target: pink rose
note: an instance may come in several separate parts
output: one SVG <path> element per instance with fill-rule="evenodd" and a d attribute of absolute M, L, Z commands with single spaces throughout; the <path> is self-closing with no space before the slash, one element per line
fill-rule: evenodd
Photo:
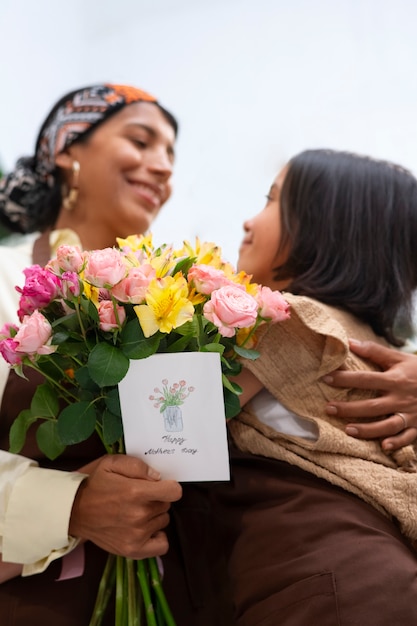
<path fill-rule="evenodd" d="M 103 287 L 110 289 L 124 278 L 127 273 L 127 267 L 124 261 L 122 254 L 114 248 L 106 248 L 101 250 L 96 250 L 89 253 L 84 273 L 84 277 L 86 281 L 97 287 Z"/>
<path fill-rule="evenodd" d="M 54 273 L 59 274 L 62 272 L 70 271 L 79 274 L 83 268 L 85 261 L 86 253 L 82 252 L 78 246 L 61 245 L 57 250 L 56 257 L 49 262 L 46 267 L 51 269 Z"/>
<path fill-rule="evenodd" d="M 125 320 L 126 316 L 125 310 L 123 306 L 116 305 L 117 318 L 115 312 L 115 307 L 112 301 L 108 300 L 104 300 L 99 302 L 98 309 L 101 330 L 106 331 L 110 331 L 115 329 L 119 329 Z"/>
<path fill-rule="evenodd" d="M 215 268 L 209 265 L 201 264 L 191 267 L 188 273 L 188 280 L 194 282 L 197 291 L 203 294 L 210 294 L 215 290 L 226 285 L 232 284 L 231 280 L 227 278 L 223 271 Z"/>
<path fill-rule="evenodd" d="M 14 324 L 10 323 L 6 323 L 0 330 L 0 353 L 8 364 L 13 365 L 20 364 L 22 361 L 21 355 L 17 354 L 16 349 L 18 347 L 18 343 L 14 340 L 14 336 L 15 336 L 18 330 L 18 326 Z"/>
<path fill-rule="evenodd" d="M 145 298 L 146 293 L 149 283 L 155 277 L 155 271 L 150 264 L 145 264 L 139 267 L 133 267 L 128 271 L 128 275 L 112 288 L 111 292 L 114 298 L 121 302 L 127 302 L 135 304 L 141 304 Z"/>
<path fill-rule="evenodd" d="M 12 337 L 14 337 L 18 330 L 18 326 L 14 323 L 6 322 L 0 330 L 0 339 L 4 339 Z"/>
<path fill-rule="evenodd" d="M 240 287 L 232 284 L 224 286 L 217 290 L 212 292 L 210 301 L 206 302 L 203 308 L 203 313 L 206 318 L 217 326 L 221 335 L 227 337 L 231 337 L 235 335 L 235 329 L 249 327 L 255 324 L 257 318 L 258 304 L 253 296 L 252 296 Z"/>
<path fill-rule="evenodd" d="M 70 300 L 74 297 L 78 297 L 80 295 L 81 291 L 80 279 L 77 273 L 72 271 L 66 271 L 61 275 L 62 281 L 62 288 L 61 290 L 63 298 Z"/>
<path fill-rule="evenodd" d="M 7 363 L 11 365 L 20 365 L 22 362 L 22 356 L 16 352 L 16 348 L 18 347 L 18 343 L 14 339 L 10 338 L 5 338 L 0 341 L 0 353 Z"/>
<path fill-rule="evenodd" d="M 13 340 L 19 345 L 15 348 L 17 352 L 29 355 L 37 354 L 40 355 L 53 353 L 56 350 L 57 346 L 46 345 L 50 342 L 52 335 L 52 327 L 46 318 L 39 312 L 39 311 L 35 311 L 30 315 L 25 316 L 19 329 Z"/>
<path fill-rule="evenodd" d="M 262 318 L 270 320 L 272 322 L 279 322 L 290 318 L 289 308 L 290 308 L 288 303 L 279 291 L 268 288 L 270 287 L 262 286 L 256 297 L 260 309 L 259 314 Z"/>
<path fill-rule="evenodd" d="M 60 294 L 61 279 L 50 271 L 37 265 L 34 265 L 25 269 L 24 272 L 26 278 L 24 288 L 16 287 L 16 290 L 21 294 L 18 313 L 19 319 L 22 320 L 25 315 L 30 315 L 34 310 L 44 308 Z"/>

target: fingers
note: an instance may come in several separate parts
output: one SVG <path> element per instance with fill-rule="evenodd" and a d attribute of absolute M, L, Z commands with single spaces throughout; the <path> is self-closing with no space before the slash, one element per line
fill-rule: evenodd
<path fill-rule="evenodd" d="M 159 531 L 146 542 L 142 547 L 140 551 L 130 558 L 141 559 L 157 556 L 161 556 L 165 555 L 168 551 L 169 545 L 167 537 L 165 533 L 161 531 Z"/>
<path fill-rule="evenodd" d="M 108 455 L 103 458 L 103 462 L 106 466 L 106 470 L 131 478 L 140 478 L 154 480 L 160 480 L 160 473 L 156 470 L 149 466 L 143 461 L 135 457 L 128 455 L 118 454 L 116 455 Z"/>
<path fill-rule="evenodd" d="M 398 406 L 398 401 L 391 401 L 388 396 L 383 396 L 364 400 L 340 402 L 336 401 L 329 402 L 325 407 L 326 413 L 330 416 L 336 416 L 345 419 L 362 419 L 378 417 L 384 417 L 394 412 Z"/>
<path fill-rule="evenodd" d="M 156 482 L 144 480 L 134 481 L 134 484 L 130 484 L 130 492 L 128 496 L 130 500 L 135 501 L 142 500 L 151 502 L 170 503 L 177 501 L 182 497 L 182 488 L 180 484 L 173 480 L 163 480 Z"/>
<path fill-rule="evenodd" d="M 343 370 L 338 370 L 328 375 L 324 376 L 322 379 L 325 383 L 333 386 L 347 388 L 353 388 L 385 391 L 391 389 L 391 382 L 384 372 L 380 372 L 360 370 L 353 371 Z"/>
<path fill-rule="evenodd" d="M 348 424 L 345 429 L 346 433 L 351 436 L 363 439 L 373 439 L 392 436 L 390 435 L 399 435 L 405 431 L 404 420 L 397 414 L 378 421 L 370 423 L 360 423 Z"/>
<path fill-rule="evenodd" d="M 160 556 L 166 553 L 169 547 L 167 536 L 163 529 L 169 524 L 169 517 L 168 513 L 164 513 L 146 521 L 142 520 L 140 524 L 136 527 L 132 526 L 121 535 L 116 536 L 112 529 L 104 528 L 100 534 L 96 538 L 95 543 L 107 551 L 112 553 L 117 554 L 134 559 L 140 559 L 155 556 Z"/>
<path fill-rule="evenodd" d="M 348 424 L 345 430 L 348 435 L 360 439 L 377 439 L 382 440 L 381 445 L 384 450 L 388 452 L 396 450 L 404 446 L 412 444 L 417 440 L 417 428 L 408 425 L 416 420 L 412 417 L 401 413 L 396 413 L 384 419 L 376 422 L 368 423 L 356 423 Z"/>
<path fill-rule="evenodd" d="M 404 446 L 413 444 L 417 438 L 417 428 L 408 428 L 394 437 L 389 437 L 383 440 L 381 443 L 382 448 L 387 452 L 397 450 Z"/>
<path fill-rule="evenodd" d="M 398 350 L 386 347 L 371 341 L 365 341 L 361 342 L 354 339 L 349 339 L 349 346 L 352 352 L 363 358 L 369 359 L 374 363 L 379 365 L 384 369 L 390 368 L 401 360 L 401 354 Z"/>
<path fill-rule="evenodd" d="M 385 347 L 371 341 L 359 342 L 350 339 L 350 347 L 352 351 L 363 358 L 367 359 L 380 366 L 384 371 L 380 372 L 374 371 L 353 371 L 339 370 L 331 373 L 327 376 L 323 377 L 323 381 L 332 386 L 385 391 L 390 391 L 399 385 L 401 389 L 414 384 L 417 377 L 417 356 L 403 353 L 398 350 Z"/>

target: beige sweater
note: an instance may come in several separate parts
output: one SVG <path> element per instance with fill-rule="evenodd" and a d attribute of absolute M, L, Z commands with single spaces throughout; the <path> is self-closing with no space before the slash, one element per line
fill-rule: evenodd
<path fill-rule="evenodd" d="M 249 403 L 237 418 L 229 422 L 230 431 L 237 446 L 243 451 L 288 462 L 355 494 L 388 516 L 397 518 L 404 534 L 413 540 L 417 540 L 417 461 L 413 448 L 409 446 L 389 456 L 383 452 L 379 442 L 353 439 L 344 432 L 346 421 L 327 416 L 324 409 L 327 401 L 335 400 L 360 399 L 374 396 L 372 392 L 334 388 L 320 381 L 323 376 L 337 368 L 368 370 L 374 368 L 349 351 L 347 337 L 363 340 L 368 339 L 382 342 L 381 337 L 376 337 L 370 328 L 348 313 L 305 297 L 284 294 L 291 306 L 291 320 L 267 326 L 259 341 L 260 358 L 254 361 L 245 361 L 245 366 L 250 369 L 279 402 L 295 413 L 316 423 L 319 433 L 317 441 L 309 441 L 299 437 L 281 434 L 258 420 Z"/>

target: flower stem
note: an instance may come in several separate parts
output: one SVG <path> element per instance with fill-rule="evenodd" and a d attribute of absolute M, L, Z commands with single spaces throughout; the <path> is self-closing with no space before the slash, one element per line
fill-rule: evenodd
<path fill-rule="evenodd" d="M 124 562 L 124 557 L 118 556 L 116 558 L 116 597 L 115 620 L 115 626 L 125 626 L 124 619 L 124 577 L 125 573 Z"/>
<path fill-rule="evenodd" d="M 244 347 L 253 336 L 258 328 L 264 320 L 258 316 L 258 317 L 254 325 L 251 329 L 245 339 L 239 347 Z"/>
<path fill-rule="evenodd" d="M 140 616 L 138 603 L 138 599 L 137 580 L 135 576 L 134 565 L 134 561 L 131 559 L 126 559 L 127 582 L 128 588 L 127 592 L 128 614 L 128 626 L 140 626 Z"/>
<path fill-rule="evenodd" d="M 160 606 L 167 626 L 176 626 L 174 618 L 171 612 L 165 595 L 161 583 L 161 578 L 159 572 L 158 566 L 155 558 L 150 558 L 148 559 L 151 576 L 151 583 L 157 597 L 159 606 Z"/>
<path fill-rule="evenodd" d="M 104 617 L 108 603 L 114 587 L 115 576 L 116 574 L 115 562 L 116 556 L 109 554 L 107 560 L 100 582 L 97 595 L 96 601 L 91 619 L 88 626 L 100 626 Z"/>
<path fill-rule="evenodd" d="M 137 574 L 139 581 L 141 589 L 144 602 L 145 612 L 146 617 L 148 626 L 158 626 L 157 621 L 156 623 L 154 608 L 152 602 L 149 584 L 149 581 L 145 566 L 145 563 L 151 559 L 137 561 Z"/>
<path fill-rule="evenodd" d="M 52 377 L 46 373 L 41 368 L 34 364 L 25 360 L 25 365 L 32 368 L 43 376 L 51 385 L 51 386 L 56 388 L 60 391 L 63 398 L 68 404 L 72 401 L 78 401 L 78 397 L 72 393 L 59 382 Z"/>

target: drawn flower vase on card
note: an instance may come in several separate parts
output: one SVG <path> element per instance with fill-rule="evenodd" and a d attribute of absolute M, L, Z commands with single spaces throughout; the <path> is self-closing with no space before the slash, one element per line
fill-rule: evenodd
<path fill-rule="evenodd" d="M 162 379 L 162 390 L 158 387 L 154 387 L 154 393 L 159 395 L 150 395 L 148 399 L 154 402 L 154 407 L 159 409 L 164 418 L 164 427 L 167 432 L 181 432 L 183 429 L 182 411 L 180 407 L 189 395 L 194 391 L 194 387 L 188 386 L 185 380 L 181 380 L 170 385 L 168 379 Z"/>

